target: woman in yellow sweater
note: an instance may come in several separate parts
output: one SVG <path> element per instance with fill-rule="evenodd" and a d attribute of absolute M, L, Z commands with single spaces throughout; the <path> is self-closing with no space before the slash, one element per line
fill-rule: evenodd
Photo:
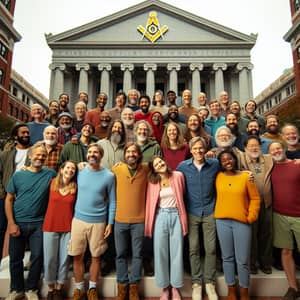
<path fill-rule="evenodd" d="M 238 171 L 237 164 L 237 157 L 231 150 L 225 150 L 220 153 L 218 157 L 221 167 L 222 172 L 217 175 L 216 182 L 216 186 L 217 198 L 216 202 L 215 213 L 217 232 L 220 243 L 222 255 L 225 280 L 228 287 L 228 300 L 237 300 L 235 282 L 235 264 L 237 264 L 238 277 L 240 289 L 241 300 L 248 300 L 248 291 L 250 275 L 249 274 L 249 266 L 251 243 L 251 224 L 257 219 L 260 206 L 260 198 L 255 183 L 249 179 L 249 173 Z"/>

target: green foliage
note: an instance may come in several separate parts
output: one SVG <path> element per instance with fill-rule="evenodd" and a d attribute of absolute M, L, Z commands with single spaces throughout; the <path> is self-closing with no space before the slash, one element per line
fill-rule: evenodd
<path fill-rule="evenodd" d="M 2 149 L 5 142 L 9 139 L 11 130 L 15 124 L 15 121 L 9 117 L 4 116 L 1 112 L 0 115 L 0 148 Z"/>

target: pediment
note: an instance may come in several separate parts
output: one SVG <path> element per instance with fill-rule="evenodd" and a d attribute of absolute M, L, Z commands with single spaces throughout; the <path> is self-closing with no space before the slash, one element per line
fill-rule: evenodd
<path fill-rule="evenodd" d="M 216 45 L 220 44 L 224 45 L 239 44 L 252 48 L 256 40 L 256 35 L 247 35 L 200 17 L 193 14 L 157 0 L 147 0 L 137 5 L 133 6 L 109 16 L 105 17 L 56 35 L 46 35 L 48 45 L 52 48 L 59 45 L 112 45 L 132 45 L 141 46 L 150 44 L 161 45 L 187 45 L 191 44 L 196 45 L 200 45 L 211 44 Z M 155 41 L 150 41 L 147 37 L 147 23 L 151 12 L 155 12 L 157 15 L 156 21 L 159 29 Z M 140 31 L 137 29 L 140 25 Z"/>

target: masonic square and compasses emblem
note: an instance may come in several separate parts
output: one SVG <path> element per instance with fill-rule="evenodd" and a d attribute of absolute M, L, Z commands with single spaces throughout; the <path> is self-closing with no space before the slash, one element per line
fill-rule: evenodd
<path fill-rule="evenodd" d="M 146 24 L 146 28 L 145 28 L 141 25 L 138 26 L 137 29 L 142 35 L 142 40 L 144 37 L 146 38 L 151 42 L 153 43 L 157 41 L 159 38 L 163 38 L 163 34 L 167 32 L 168 28 L 168 26 L 164 25 L 161 27 L 160 27 L 156 12 L 153 11 L 149 13 L 149 17 Z"/>

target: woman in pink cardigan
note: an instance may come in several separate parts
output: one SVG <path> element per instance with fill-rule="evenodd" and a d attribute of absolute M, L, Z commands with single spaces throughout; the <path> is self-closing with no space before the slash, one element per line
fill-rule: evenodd
<path fill-rule="evenodd" d="M 178 289 L 182 287 L 184 283 L 183 273 L 183 238 L 188 232 L 187 219 L 183 196 L 185 188 L 184 178 L 181 172 L 172 171 L 167 165 L 164 159 L 155 155 L 149 163 L 149 181 L 147 191 L 146 207 L 145 226 L 145 236 L 154 236 L 154 263 L 156 284 L 163 289 L 161 300 L 168 300 L 170 295 L 170 288 L 172 293 L 172 300 L 181 300 L 180 293 Z"/>

